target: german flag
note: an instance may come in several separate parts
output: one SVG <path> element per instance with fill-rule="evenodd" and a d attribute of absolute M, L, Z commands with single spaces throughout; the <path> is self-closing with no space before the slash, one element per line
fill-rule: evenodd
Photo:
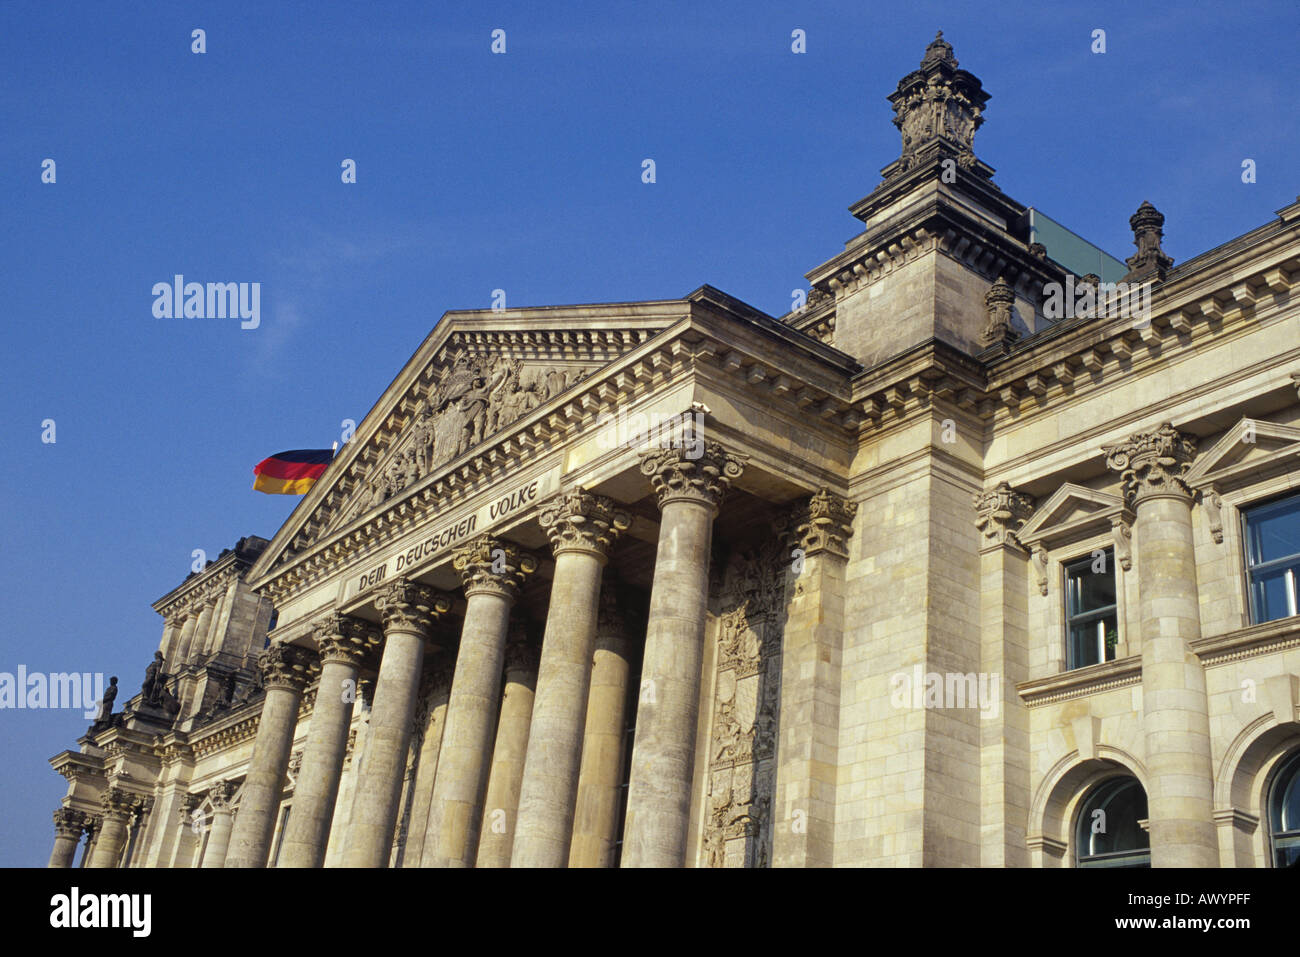
<path fill-rule="evenodd" d="M 252 489 L 269 494 L 304 494 L 311 488 L 333 459 L 334 450 L 294 450 L 279 453 L 263 460 L 253 470 L 256 478 Z"/>

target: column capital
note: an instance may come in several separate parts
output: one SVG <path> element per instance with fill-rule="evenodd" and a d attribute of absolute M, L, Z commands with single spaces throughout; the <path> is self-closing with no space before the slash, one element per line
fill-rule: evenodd
<path fill-rule="evenodd" d="M 188 826 L 192 823 L 192 817 L 195 810 L 202 802 L 202 795 L 187 793 L 181 797 L 177 810 L 181 823 Z"/>
<path fill-rule="evenodd" d="M 259 664 L 262 674 L 263 685 L 266 689 L 283 688 L 301 694 L 310 680 L 316 664 L 314 655 L 307 649 L 297 646 L 280 643 L 274 643 L 259 656 Z"/>
<path fill-rule="evenodd" d="M 579 487 L 570 491 L 562 492 L 540 507 L 539 523 L 550 539 L 553 553 L 557 556 L 566 551 L 578 551 L 596 555 L 603 561 L 608 559 L 609 553 L 619 534 L 631 527 L 631 515 L 610 498 L 590 493 Z"/>
<path fill-rule="evenodd" d="M 483 535 L 456 549 L 453 558 L 453 567 L 460 574 L 466 597 L 481 593 L 494 594 L 513 602 L 517 597 L 526 577 L 537 569 L 538 561 L 534 555 L 510 542 Z"/>
<path fill-rule="evenodd" d="M 695 443 L 689 448 L 674 448 L 652 449 L 641 456 L 640 469 L 650 480 L 661 510 L 670 502 L 686 500 L 704 504 L 716 512 L 720 507 L 731 482 L 741 475 L 749 456 L 729 453 L 719 443 L 707 441 L 702 443 Z"/>
<path fill-rule="evenodd" d="M 83 812 L 70 808 L 62 807 L 53 811 L 53 821 L 57 837 L 79 838 L 86 826 L 86 816 Z"/>
<path fill-rule="evenodd" d="M 212 804 L 215 811 L 221 811 L 232 810 L 231 805 L 238 786 L 232 781 L 221 781 L 212 786 L 208 793 L 208 797 Z"/>
<path fill-rule="evenodd" d="M 847 540 L 852 534 L 852 523 L 859 506 L 823 488 L 805 500 L 796 504 L 778 524 L 790 547 L 802 549 L 807 556 L 827 552 L 842 558 L 848 558 Z"/>
<path fill-rule="evenodd" d="M 352 616 L 331 612 L 313 626 L 312 633 L 322 663 L 336 661 L 358 667 L 367 655 L 382 642 L 382 630 L 372 623 Z"/>
<path fill-rule="evenodd" d="M 374 603 L 381 614 L 385 631 L 396 629 L 406 631 L 418 631 L 427 635 L 436 619 L 451 609 L 451 600 L 448 596 L 428 586 L 416 583 L 402 577 L 380 589 Z"/>
<path fill-rule="evenodd" d="M 1195 438 L 1175 430 L 1169 422 L 1164 422 L 1154 431 L 1135 433 L 1122 443 L 1103 447 L 1108 468 L 1121 473 L 1125 499 L 1131 506 L 1150 497 L 1174 497 L 1190 502 L 1193 493 L 1184 478 L 1196 454 L 1197 446 Z"/>
<path fill-rule="evenodd" d="M 982 538 L 987 540 L 982 545 L 1011 546 L 1025 551 L 1016 534 L 1033 513 L 1035 506 L 1034 498 L 1015 489 L 1008 483 L 1003 481 L 990 491 L 976 494 L 973 499 L 973 506 L 977 514 L 974 524 L 982 533 Z"/>
<path fill-rule="evenodd" d="M 104 818 L 125 822 L 129 820 L 136 812 L 143 809 L 144 802 L 142 797 L 117 786 L 111 786 L 102 793 L 101 804 Z"/>

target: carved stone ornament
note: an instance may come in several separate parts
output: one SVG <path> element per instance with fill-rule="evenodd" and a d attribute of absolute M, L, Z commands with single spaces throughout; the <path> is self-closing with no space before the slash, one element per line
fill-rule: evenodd
<path fill-rule="evenodd" d="M 1207 514 L 1209 527 L 1213 540 L 1217 544 L 1223 544 L 1224 538 L 1222 511 L 1222 499 L 1216 488 L 1212 486 L 1202 490 L 1200 501 Z"/>
<path fill-rule="evenodd" d="M 335 525 L 367 512 L 396 495 L 585 378 L 589 369 L 532 366 L 505 356 L 476 356 L 462 350 L 454 354 L 441 370 L 438 379 L 421 402 L 411 424 L 391 452 L 370 468 L 352 505 L 342 512 Z"/>
<path fill-rule="evenodd" d="M 1131 506 L 1151 496 L 1173 496 L 1189 500 L 1192 493 L 1184 478 L 1196 454 L 1197 444 L 1194 438 L 1179 432 L 1166 421 L 1153 431 L 1133 434 L 1125 442 L 1103 447 L 1108 468 L 1121 473 L 1124 495 Z"/>
<path fill-rule="evenodd" d="M 1128 522 L 1121 519 L 1115 519 L 1112 524 L 1116 560 L 1123 571 L 1130 571 L 1132 567 L 1132 556 L 1131 549 L 1132 529 Z"/>
<path fill-rule="evenodd" d="M 144 808 L 144 799 L 140 796 L 115 786 L 111 786 L 105 790 L 101 796 L 101 805 L 104 818 L 126 822 L 135 814 Z"/>
<path fill-rule="evenodd" d="M 1046 596 L 1049 590 L 1049 576 L 1048 572 L 1049 560 L 1045 546 L 1039 545 L 1033 549 L 1033 567 L 1035 572 L 1037 584 L 1041 595 Z"/>
<path fill-rule="evenodd" d="M 784 522 L 779 523 L 779 529 L 784 535 L 790 548 L 800 548 L 807 556 L 827 552 L 845 558 L 849 558 L 847 541 L 852 534 L 852 523 L 859 507 L 822 487 L 806 501 L 793 507 Z"/>
<path fill-rule="evenodd" d="M 566 551 L 581 551 L 595 554 L 603 560 L 607 558 L 618 535 L 631 527 L 631 516 L 611 499 L 578 488 L 558 495 L 539 508 L 539 523 L 550 539 L 553 551 L 557 556 Z"/>
<path fill-rule="evenodd" d="M 998 484 L 993 490 L 975 495 L 973 502 L 977 515 L 975 525 L 983 533 L 983 537 L 1001 545 L 1021 546 L 1016 534 L 1033 513 L 1035 503 L 1032 497 L 1017 491 L 1004 481 Z"/>
<path fill-rule="evenodd" d="M 231 810 L 233 800 L 238 788 L 234 781 L 222 781 L 213 785 L 207 794 L 215 812 L 221 812 Z"/>
<path fill-rule="evenodd" d="M 643 454 L 640 464 L 641 473 L 649 477 L 661 510 L 669 502 L 687 500 L 706 505 L 715 511 L 719 508 L 731 483 L 742 474 L 748 457 L 729 453 L 719 443 L 706 441 L 701 451 L 697 446 L 691 449 L 677 448 L 654 449 Z M 691 457 L 692 452 L 701 452 L 695 458 Z"/>
<path fill-rule="evenodd" d="M 974 168 L 973 136 L 983 122 L 982 111 L 989 98 L 977 77 L 967 71 L 959 70 L 952 46 L 944 40 L 940 31 L 926 50 L 919 69 L 905 76 L 889 99 L 895 114 L 893 122 L 902 136 L 902 151 L 899 161 L 887 170 L 887 177 L 900 175 L 934 154 L 952 158 L 964 169 Z"/>
<path fill-rule="evenodd" d="M 1130 224 L 1134 234 L 1134 242 L 1138 253 L 1126 260 L 1129 270 L 1124 278 L 1125 282 L 1145 278 L 1163 281 L 1174 260 L 1165 253 L 1161 247 L 1165 217 L 1150 202 L 1144 201 L 1130 219 Z"/>
<path fill-rule="evenodd" d="M 297 646 L 275 643 L 261 653 L 259 660 L 263 686 L 268 689 L 281 688 L 301 694 L 311 679 L 315 657 L 309 650 Z"/>
<path fill-rule="evenodd" d="M 53 821 L 57 837 L 79 838 L 86 826 L 86 816 L 83 812 L 69 808 L 61 808 L 54 810 Z"/>
<path fill-rule="evenodd" d="M 359 667 L 365 658 L 382 641 L 382 632 L 372 623 L 350 616 L 335 613 L 331 613 L 313 627 L 312 635 L 317 644 L 319 654 L 322 662 L 339 661 Z"/>
<path fill-rule="evenodd" d="M 420 632 L 427 635 L 436 619 L 450 610 L 452 604 L 450 597 L 428 586 L 416 583 L 404 578 L 398 578 L 386 586 L 381 587 L 375 598 L 375 604 L 381 615 L 385 632 L 395 630 Z"/>
<path fill-rule="evenodd" d="M 538 568 L 538 560 L 533 554 L 510 542 L 483 535 L 456 549 L 453 555 L 453 568 L 460 574 L 467 597 L 477 593 L 489 593 L 498 595 L 512 602 L 517 598 L 525 579 Z"/>
<path fill-rule="evenodd" d="M 1019 334 L 1013 327 L 1012 322 L 1015 294 L 1004 278 L 999 277 L 986 293 L 985 302 L 986 322 L 980 337 L 980 343 L 988 347 L 997 344 L 1009 345 L 1017 339 Z"/>

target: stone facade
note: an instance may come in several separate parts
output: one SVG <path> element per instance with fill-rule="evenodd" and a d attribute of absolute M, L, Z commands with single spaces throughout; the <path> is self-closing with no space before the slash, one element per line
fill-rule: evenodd
<path fill-rule="evenodd" d="M 940 35 L 890 98 L 903 146 L 876 189 L 850 208 L 865 230 L 808 275 L 813 290 L 799 311 L 773 318 L 707 285 L 676 301 L 447 313 L 272 541 L 248 537 L 154 604 L 165 627 L 143 690 L 51 762 L 70 784 L 56 819 L 51 867 L 328 866 L 1072 866 L 1106 861 L 1108 830 L 1093 826 L 1097 786 L 1122 779 L 1141 786 L 1137 856 L 1155 866 L 1270 866 L 1282 838 L 1269 812 L 1281 766 L 1300 749 L 1300 615 L 1263 615 L 1252 601 L 1251 508 L 1300 498 L 1300 201 L 1258 228 L 1180 265 L 1161 250 L 1165 219 L 1147 202 L 1134 215 L 1128 281 L 1148 284 L 1149 309 L 1114 309 L 1118 295 L 1030 240 L 1025 207 L 1003 193 L 973 149 L 989 96 Z M 1087 290 L 1089 309 L 1058 319 L 1046 305 L 1055 288 Z"/>

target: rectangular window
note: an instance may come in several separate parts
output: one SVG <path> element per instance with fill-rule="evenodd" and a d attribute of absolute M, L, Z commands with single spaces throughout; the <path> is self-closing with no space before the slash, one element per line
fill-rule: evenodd
<path fill-rule="evenodd" d="M 1300 494 L 1246 510 L 1244 514 L 1247 567 L 1249 582 L 1251 623 L 1262 623 L 1300 614 L 1297 604 L 1297 589 L 1300 577 Z"/>
<path fill-rule="evenodd" d="M 1118 636 L 1116 586 L 1112 548 L 1065 564 L 1066 589 L 1067 669 L 1079 668 L 1114 659 Z"/>
<path fill-rule="evenodd" d="M 271 860 L 271 867 L 277 867 L 291 810 L 291 804 L 286 804 L 282 809 Z"/>

